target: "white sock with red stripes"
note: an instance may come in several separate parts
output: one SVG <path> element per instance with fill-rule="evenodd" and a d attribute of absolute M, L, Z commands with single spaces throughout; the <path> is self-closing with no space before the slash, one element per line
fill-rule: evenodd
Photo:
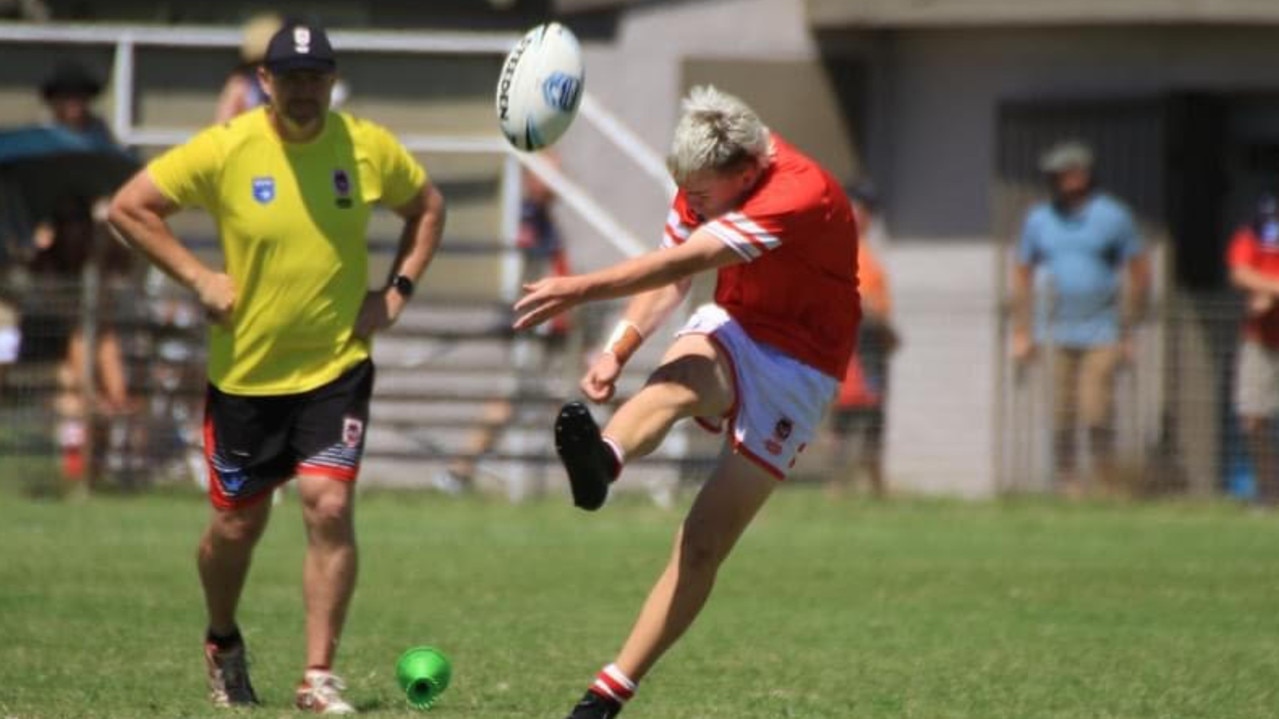
<path fill-rule="evenodd" d="M 591 692 L 615 702 L 619 705 L 623 705 L 633 697 L 638 685 L 631 680 L 614 664 L 610 664 L 598 672 L 590 688 Z"/>

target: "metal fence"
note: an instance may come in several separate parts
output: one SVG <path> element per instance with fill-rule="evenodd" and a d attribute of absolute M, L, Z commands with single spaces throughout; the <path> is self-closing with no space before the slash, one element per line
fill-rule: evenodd
<path fill-rule="evenodd" d="M 0 392 L 0 451 L 7 480 L 25 483 L 35 490 L 56 489 L 60 478 L 77 485 L 140 489 L 158 482 L 198 480 L 204 465 L 199 453 L 204 353 L 203 320 L 193 299 L 153 272 L 104 279 L 90 266 L 81 278 L 36 277 L 19 270 L 8 272 L 0 288 L 21 341 L 15 362 L 6 365 Z M 112 384 L 122 371 L 128 398 L 122 401 Z"/>
<path fill-rule="evenodd" d="M 17 299 L 24 348 L 17 364 L 6 366 L 0 390 L 0 479 L 49 490 L 77 483 L 123 488 L 202 481 L 201 429 L 205 360 L 203 316 L 191 297 L 152 271 L 127 281 L 101 283 L 97 303 L 87 303 L 84 281 L 6 280 L 6 296 Z M 1137 496 L 1178 494 L 1251 496 L 1255 479 L 1233 406 L 1233 383 L 1242 310 L 1233 294 L 1181 294 L 1160 305 L 1136 331 L 1131 356 L 1115 373 L 1113 430 L 1119 494 Z M 522 376 L 505 362 L 510 342 L 522 342 L 503 331 L 503 307 L 483 306 L 481 321 L 463 320 L 459 309 L 429 305 L 381 344 L 384 373 L 374 400 L 382 418 L 375 418 L 366 463 L 390 462 L 385 472 L 411 486 L 430 486 L 426 476 L 461 453 L 486 404 L 503 397 L 513 402 L 512 420 L 482 461 L 494 477 L 527 470 L 545 482 L 545 465 L 555 461 L 545 442 L 547 409 L 572 392 L 573 368 L 560 363 L 548 377 Z M 949 380 L 926 364 L 953 362 L 954 337 L 937 328 L 995 326 L 1002 318 L 998 307 L 935 303 L 936 324 L 903 327 L 910 359 L 938 380 L 935 390 L 894 369 L 888 436 L 888 474 L 890 491 L 897 477 L 912 470 L 901 457 L 937 477 L 931 486 L 942 490 L 958 456 L 989 457 L 993 485 L 1005 493 L 1040 493 L 1063 490 L 1059 427 L 1053 410 L 1059 386 L 1052 380 L 1060 358 L 1053 347 L 1041 347 L 1036 360 L 1019 366 L 1002 351 L 975 365 L 953 369 Z M 130 404 L 117 408 L 82 388 L 102 385 L 99 359 L 83 358 L 79 367 L 68 362 L 67 343 L 77 334 L 101 339 L 113 334 L 127 368 Z M 665 459 L 665 469 L 689 481 L 700 477 L 716 443 L 692 430 Z M 819 437 L 799 465 L 800 480 L 818 480 L 849 469 L 830 460 L 828 441 Z M 1084 493 L 1101 490 L 1086 428 L 1077 430 L 1078 473 Z M 994 378 L 988 404 L 976 403 L 948 388 L 962 375 Z M 990 435 L 933 431 L 947 415 L 974 428 L 993 427 Z M 604 310 L 583 316 L 577 327 L 591 345 L 605 317 Z M 623 394 L 636 389 L 655 357 L 644 357 L 624 382 Z M 572 366 L 584 347 L 581 333 L 571 341 Z M 526 350 L 534 359 L 546 350 L 535 340 Z"/>
<path fill-rule="evenodd" d="M 1254 469 L 1243 442 L 1233 401 L 1242 312 L 1240 299 L 1231 293 L 1195 294 L 1177 293 L 1156 308 L 1149 320 L 1135 328 L 1129 352 L 1122 353 L 1114 375 L 1113 414 L 1108 428 L 1113 434 L 1113 463 L 1100 459 L 1084 421 L 1063 427 L 1064 417 L 1055 409 L 1061 400 L 1063 362 L 1071 362 L 1069 353 L 1058 347 L 1044 346 L 1032 363 L 1015 363 L 1004 353 L 998 386 L 997 445 L 1002 490 L 1012 492 L 1077 492 L 1145 497 L 1185 493 L 1200 496 L 1222 493 L 1251 498 L 1255 484 Z"/>

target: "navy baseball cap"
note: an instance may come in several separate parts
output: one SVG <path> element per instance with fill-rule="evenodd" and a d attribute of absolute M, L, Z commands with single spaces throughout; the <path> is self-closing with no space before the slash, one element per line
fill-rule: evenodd
<path fill-rule="evenodd" d="M 313 70 L 331 72 L 336 70 L 336 60 L 332 46 L 324 29 L 320 26 L 301 23 L 287 23 L 274 34 L 269 41 L 264 60 L 264 64 L 270 72 L 277 74 L 295 70 Z"/>

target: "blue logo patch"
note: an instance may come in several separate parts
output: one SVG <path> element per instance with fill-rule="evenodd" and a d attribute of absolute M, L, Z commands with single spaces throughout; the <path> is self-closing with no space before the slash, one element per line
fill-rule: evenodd
<path fill-rule="evenodd" d="M 275 183 L 273 177 L 256 177 L 252 179 L 252 191 L 254 199 L 261 204 L 269 204 L 275 197 Z"/>
<path fill-rule="evenodd" d="M 580 98 L 582 83 L 580 78 L 560 72 L 553 72 L 543 83 L 542 89 L 545 102 L 550 106 L 564 112 L 572 112 L 576 107 Z"/>

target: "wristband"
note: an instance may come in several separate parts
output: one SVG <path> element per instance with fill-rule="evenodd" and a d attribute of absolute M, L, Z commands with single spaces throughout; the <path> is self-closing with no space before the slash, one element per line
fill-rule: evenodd
<path fill-rule="evenodd" d="M 603 352 L 614 355 L 619 364 L 625 364 L 638 349 L 644 338 L 636 325 L 628 320 L 621 320 L 615 327 L 604 347 Z"/>

